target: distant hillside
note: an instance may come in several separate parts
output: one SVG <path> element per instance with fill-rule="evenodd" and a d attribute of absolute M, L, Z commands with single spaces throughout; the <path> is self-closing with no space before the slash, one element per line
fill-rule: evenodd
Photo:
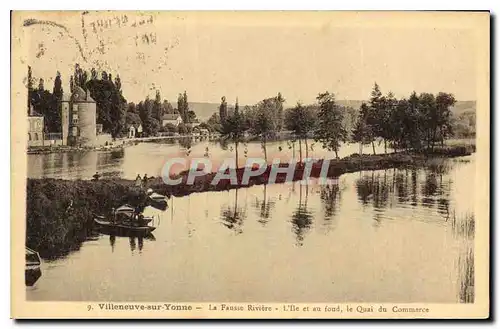
<path fill-rule="evenodd" d="M 201 121 L 205 121 L 211 117 L 213 113 L 218 113 L 219 109 L 219 103 L 193 102 L 189 102 L 189 109 L 195 111 L 197 116 Z M 476 101 L 458 101 L 452 109 L 453 113 L 459 115 L 467 111 L 476 111 Z M 357 100 L 337 100 L 337 103 L 344 106 L 349 106 L 355 109 L 359 109 L 362 103 L 369 101 Z M 228 109 L 230 110 L 235 107 L 228 104 Z M 240 108 L 243 109 L 245 105 L 240 105 Z"/>
<path fill-rule="evenodd" d="M 189 109 L 194 111 L 195 112 L 198 119 L 202 121 L 206 121 L 207 120 L 211 117 L 213 113 L 219 112 L 219 106 L 220 104 L 215 103 L 193 102 L 189 102 Z"/>

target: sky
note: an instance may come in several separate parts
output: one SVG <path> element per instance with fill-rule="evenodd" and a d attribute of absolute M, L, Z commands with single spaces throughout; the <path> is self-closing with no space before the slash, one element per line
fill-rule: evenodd
<path fill-rule="evenodd" d="M 189 101 L 218 103 L 223 95 L 230 103 L 238 97 L 240 104 L 252 104 L 281 92 L 290 105 L 296 102 L 313 103 L 318 92 L 331 91 L 340 99 L 355 100 L 368 99 L 374 82 L 378 83 L 384 93 L 391 91 L 398 97 L 405 97 L 414 90 L 418 92 L 451 92 L 459 100 L 474 100 L 476 96 L 476 72 L 475 33 L 463 21 L 411 15 L 394 20 L 386 15 L 354 14 L 348 17 L 331 13 L 309 13 L 304 15 L 285 13 L 223 13 L 201 14 L 176 13 L 92 12 L 84 14 L 80 12 L 27 13 L 15 17 L 12 24 L 20 24 L 29 18 L 38 20 L 19 29 L 12 41 L 22 45 L 23 53 L 13 61 L 32 66 L 34 78 L 44 78 L 46 89 L 52 89 L 55 72 L 61 71 L 64 90 L 69 90 L 69 77 L 76 62 L 89 71 L 92 66 L 115 75 L 119 72 L 125 99 L 137 102 L 148 96 L 153 97 L 157 88 L 163 97 L 175 102 L 179 93 L 187 90 Z"/>

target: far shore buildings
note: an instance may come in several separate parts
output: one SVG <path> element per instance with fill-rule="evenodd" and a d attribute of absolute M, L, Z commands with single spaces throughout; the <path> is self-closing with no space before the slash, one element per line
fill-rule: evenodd
<path fill-rule="evenodd" d="M 30 106 L 30 109 L 28 117 L 28 144 L 31 146 L 43 146 L 44 142 L 44 117 L 38 113 L 33 110 L 33 106 Z"/>
<path fill-rule="evenodd" d="M 142 137 L 142 135 L 143 129 L 141 124 L 131 124 L 129 125 L 128 126 L 128 132 L 127 137 L 130 138 Z"/>
<path fill-rule="evenodd" d="M 162 127 L 164 127 L 168 124 L 172 124 L 173 125 L 176 127 L 183 122 L 182 118 L 179 113 L 168 113 L 170 114 L 165 114 L 162 118 L 162 124 L 161 122 Z"/>
<path fill-rule="evenodd" d="M 42 146 L 57 145 L 80 146 L 97 146 L 104 145 L 112 141 L 111 135 L 102 133 L 102 125 L 98 125 L 96 121 L 97 115 L 96 103 L 92 98 L 89 93 L 78 86 L 75 86 L 72 94 L 69 98 L 67 94 L 63 94 L 61 105 L 61 133 L 44 134 L 44 118 L 30 109 L 28 120 L 29 124 L 28 131 L 28 146 Z"/>

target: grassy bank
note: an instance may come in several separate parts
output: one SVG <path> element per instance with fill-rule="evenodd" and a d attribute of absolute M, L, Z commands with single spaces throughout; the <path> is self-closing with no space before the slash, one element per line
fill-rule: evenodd
<path fill-rule="evenodd" d="M 72 250 L 79 248 L 81 244 L 91 233 L 93 218 L 93 213 L 107 214 L 111 209 L 127 203 L 136 206 L 144 196 L 144 191 L 136 188 L 133 180 L 115 179 L 95 181 L 80 180 L 39 179 L 27 179 L 27 245 L 40 252 L 42 257 L 49 258 L 65 255 Z M 469 155 L 472 150 L 466 147 L 449 147 L 441 149 L 436 149 L 434 154 L 395 153 L 380 155 L 354 155 L 338 160 L 331 160 L 328 169 L 328 177 L 337 177 L 345 173 L 393 168 L 408 168 L 424 166 L 429 162 L 429 158 L 444 157 L 453 157 Z M 268 183 L 271 169 L 269 165 L 266 170 L 259 176 L 251 177 L 248 183 L 244 185 L 240 184 L 234 185 L 228 180 L 222 180 L 216 185 L 211 184 L 216 174 L 212 173 L 197 177 L 192 185 L 186 184 L 187 171 L 177 175 L 182 179 L 182 183 L 174 186 L 165 184 L 160 177 L 152 178 L 148 185 L 157 192 L 165 195 L 183 196 L 198 192 L 220 191 L 243 187 Z M 319 177 L 323 163 L 322 159 L 313 164 L 310 177 Z M 305 165 L 297 164 L 294 173 L 293 180 L 303 180 Z M 244 167 L 236 170 L 238 182 L 242 181 Z M 277 174 L 276 183 L 285 182 L 286 174 Z M 286 167 L 287 163 L 280 166 Z"/>

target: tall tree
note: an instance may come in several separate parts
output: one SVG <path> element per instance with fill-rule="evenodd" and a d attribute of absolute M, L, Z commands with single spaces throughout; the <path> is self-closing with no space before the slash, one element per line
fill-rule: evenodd
<path fill-rule="evenodd" d="M 187 92 L 185 91 L 184 90 L 183 97 L 183 111 L 184 115 L 183 119 L 185 123 L 191 123 L 189 120 L 189 108 Z"/>
<path fill-rule="evenodd" d="M 267 162 L 267 140 L 275 135 L 277 128 L 275 120 L 273 118 L 271 110 L 274 105 L 269 99 L 264 99 L 255 106 L 248 108 L 249 129 L 252 134 L 260 138 L 265 159 Z"/>
<path fill-rule="evenodd" d="M 277 119 L 275 124 L 277 131 L 281 131 L 283 129 L 284 125 L 284 111 L 283 104 L 285 101 L 285 100 L 280 92 L 279 92 L 275 99 L 277 104 Z"/>
<path fill-rule="evenodd" d="M 299 140 L 299 161 L 302 162 L 302 140 L 306 141 L 305 142 L 306 150 L 306 157 L 308 157 L 308 146 L 307 141 L 308 133 L 312 132 L 315 128 L 317 123 L 317 114 L 315 110 L 312 106 L 304 106 L 299 102 L 295 107 L 288 110 L 285 115 L 285 127 L 293 132 L 294 136 Z"/>
<path fill-rule="evenodd" d="M 56 76 L 54 80 L 53 95 L 53 104 L 48 112 L 50 113 L 48 117 L 46 117 L 46 123 L 48 131 L 53 132 L 58 132 L 62 130 L 61 123 L 61 108 L 62 104 L 61 103 L 63 95 L 63 91 L 62 84 L 61 75 L 59 71 L 57 71 Z"/>
<path fill-rule="evenodd" d="M 342 123 L 344 113 L 339 108 L 335 102 L 334 94 L 327 92 L 318 94 L 317 98 L 319 105 L 319 111 L 318 115 L 319 121 L 314 140 L 322 142 L 324 148 L 335 152 L 336 159 L 338 159 L 338 151 L 342 142 L 345 142 L 347 138 L 347 133 Z"/>
<path fill-rule="evenodd" d="M 92 79 L 86 82 L 85 87 L 89 92 L 91 97 L 96 101 L 97 109 L 97 122 L 103 125 L 103 131 L 110 133 L 114 137 L 119 137 L 126 133 L 127 102 L 120 91 L 116 87 L 114 83 L 108 79 L 108 75 L 106 72 L 102 72 L 102 79 L 98 80 L 94 80 Z M 81 81 L 86 81 L 83 77 Z"/>
<path fill-rule="evenodd" d="M 396 131 L 399 127 L 394 127 L 391 123 L 391 117 L 396 109 L 398 102 L 395 98 L 393 93 L 389 92 L 386 96 L 382 98 L 382 104 L 379 115 L 379 135 L 383 138 L 384 142 L 384 153 L 387 153 L 387 141 L 393 141 L 395 137 Z"/>
<path fill-rule="evenodd" d="M 92 68 L 91 71 L 91 80 L 96 80 L 98 79 L 97 72 L 95 68 Z"/>
<path fill-rule="evenodd" d="M 239 168 L 238 146 L 244 139 L 245 132 L 248 130 L 248 123 L 241 112 L 240 113 L 239 108 L 235 108 L 235 110 L 233 114 L 229 116 L 223 121 L 221 123 L 220 133 L 222 138 L 225 142 L 229 141 L 235 143 L 235 155 L 236 167 Z"/>
<path fill-rule="evenodd" d="M 359 154 L 362 155 L 363 151 L 363 145 L 371 143 L 373 139 L 372 134 L 370 127 L 367 123 L 368 118 L 370 110 L 366 103 L 363 102 L 360 107 L 360 110 L 352 132 L 352 141 L 359 143 L 360 147 Z M 374 146 L 372 143 L 373 149 L 373 153 L 375 154 Z"/>
<path fill-rule="evenodd" d="M 186 123 L 185 118 L 186 114 L 184 112 L 184 98 L 182 94 L 180 92 L 178 95 L 177 106 L 177 110 L 179 113 L 184 123 Z"/>
<path fill-rule="evenodd" d="M 121 80 L 119 75 L 118 73 L 115 79 L 115 86 L 119 93 L 122 93 L 121 86 Z"/>
<path fill-rule="evenodd" d="M 452 94 L 448 93 L 440 92 L 436 97 L 436 125 L 434 128 L 432 149 L 434 149 L 435 143 L 439 142 L 444 145 L 444 140 L 450 137 L 453 133 L 452 126 L 452 114 L 450 108 L 456 104 L 456 100 Z"/>
<path fill-rule="evenodd" d="M 55 79 L 54 81 L 53 94 L 57 100 L 61 100 L 63 95 L 63 91 L 62 84 L 61 75 L 59 71 L 58 72 L 57 70 Z"/>
<path fill-rule="evenodd" d="M 164 110 L 163 105 L 161 99 L 160 91 L 156 89 L 156 93 L 154 103 L 152 116 L 157 120 L 160 122 L 164 114 Z"/>
<path fill-rule="evenodd" d="M 33 88 L 33 82 L 32 71 L 31 66 L 28 66 L 27 81 L 27 83 L 26 83 L 28 91 L 27 92 L 27 111 L 29 115 L 31 107 L 32 106 Z"/>
<path fill-rule="evenodd" d="M 369 110 L 368 115 L 366 119 L 366 123 L 369 127 L 369 131 L 372 133 L 371 140 L 373 151 L 375 155 L 375 147 L 374 142 L 376 138 L 381 136 L 382 132 L 381 123 L 383 122 L 385 115 L 385 101 L 379 86 L 375 81 L 372 91 L 369 103 Z"/>
<path fill-rule="evenodd" d="M 45 90 L 44 85 L 44 81 L 41 77 L 39 80 L 38 91 L 44 92 L 43 91 Z"/>
<path fill-rule="evenodd" d="M 228 114 L 227 109 L 227 104 L 225 96 L 222 96 L 221 99 L 221 103 L 219 107 L 219 114 L 220 120 L 222 123 L 226 119 Z"/>

